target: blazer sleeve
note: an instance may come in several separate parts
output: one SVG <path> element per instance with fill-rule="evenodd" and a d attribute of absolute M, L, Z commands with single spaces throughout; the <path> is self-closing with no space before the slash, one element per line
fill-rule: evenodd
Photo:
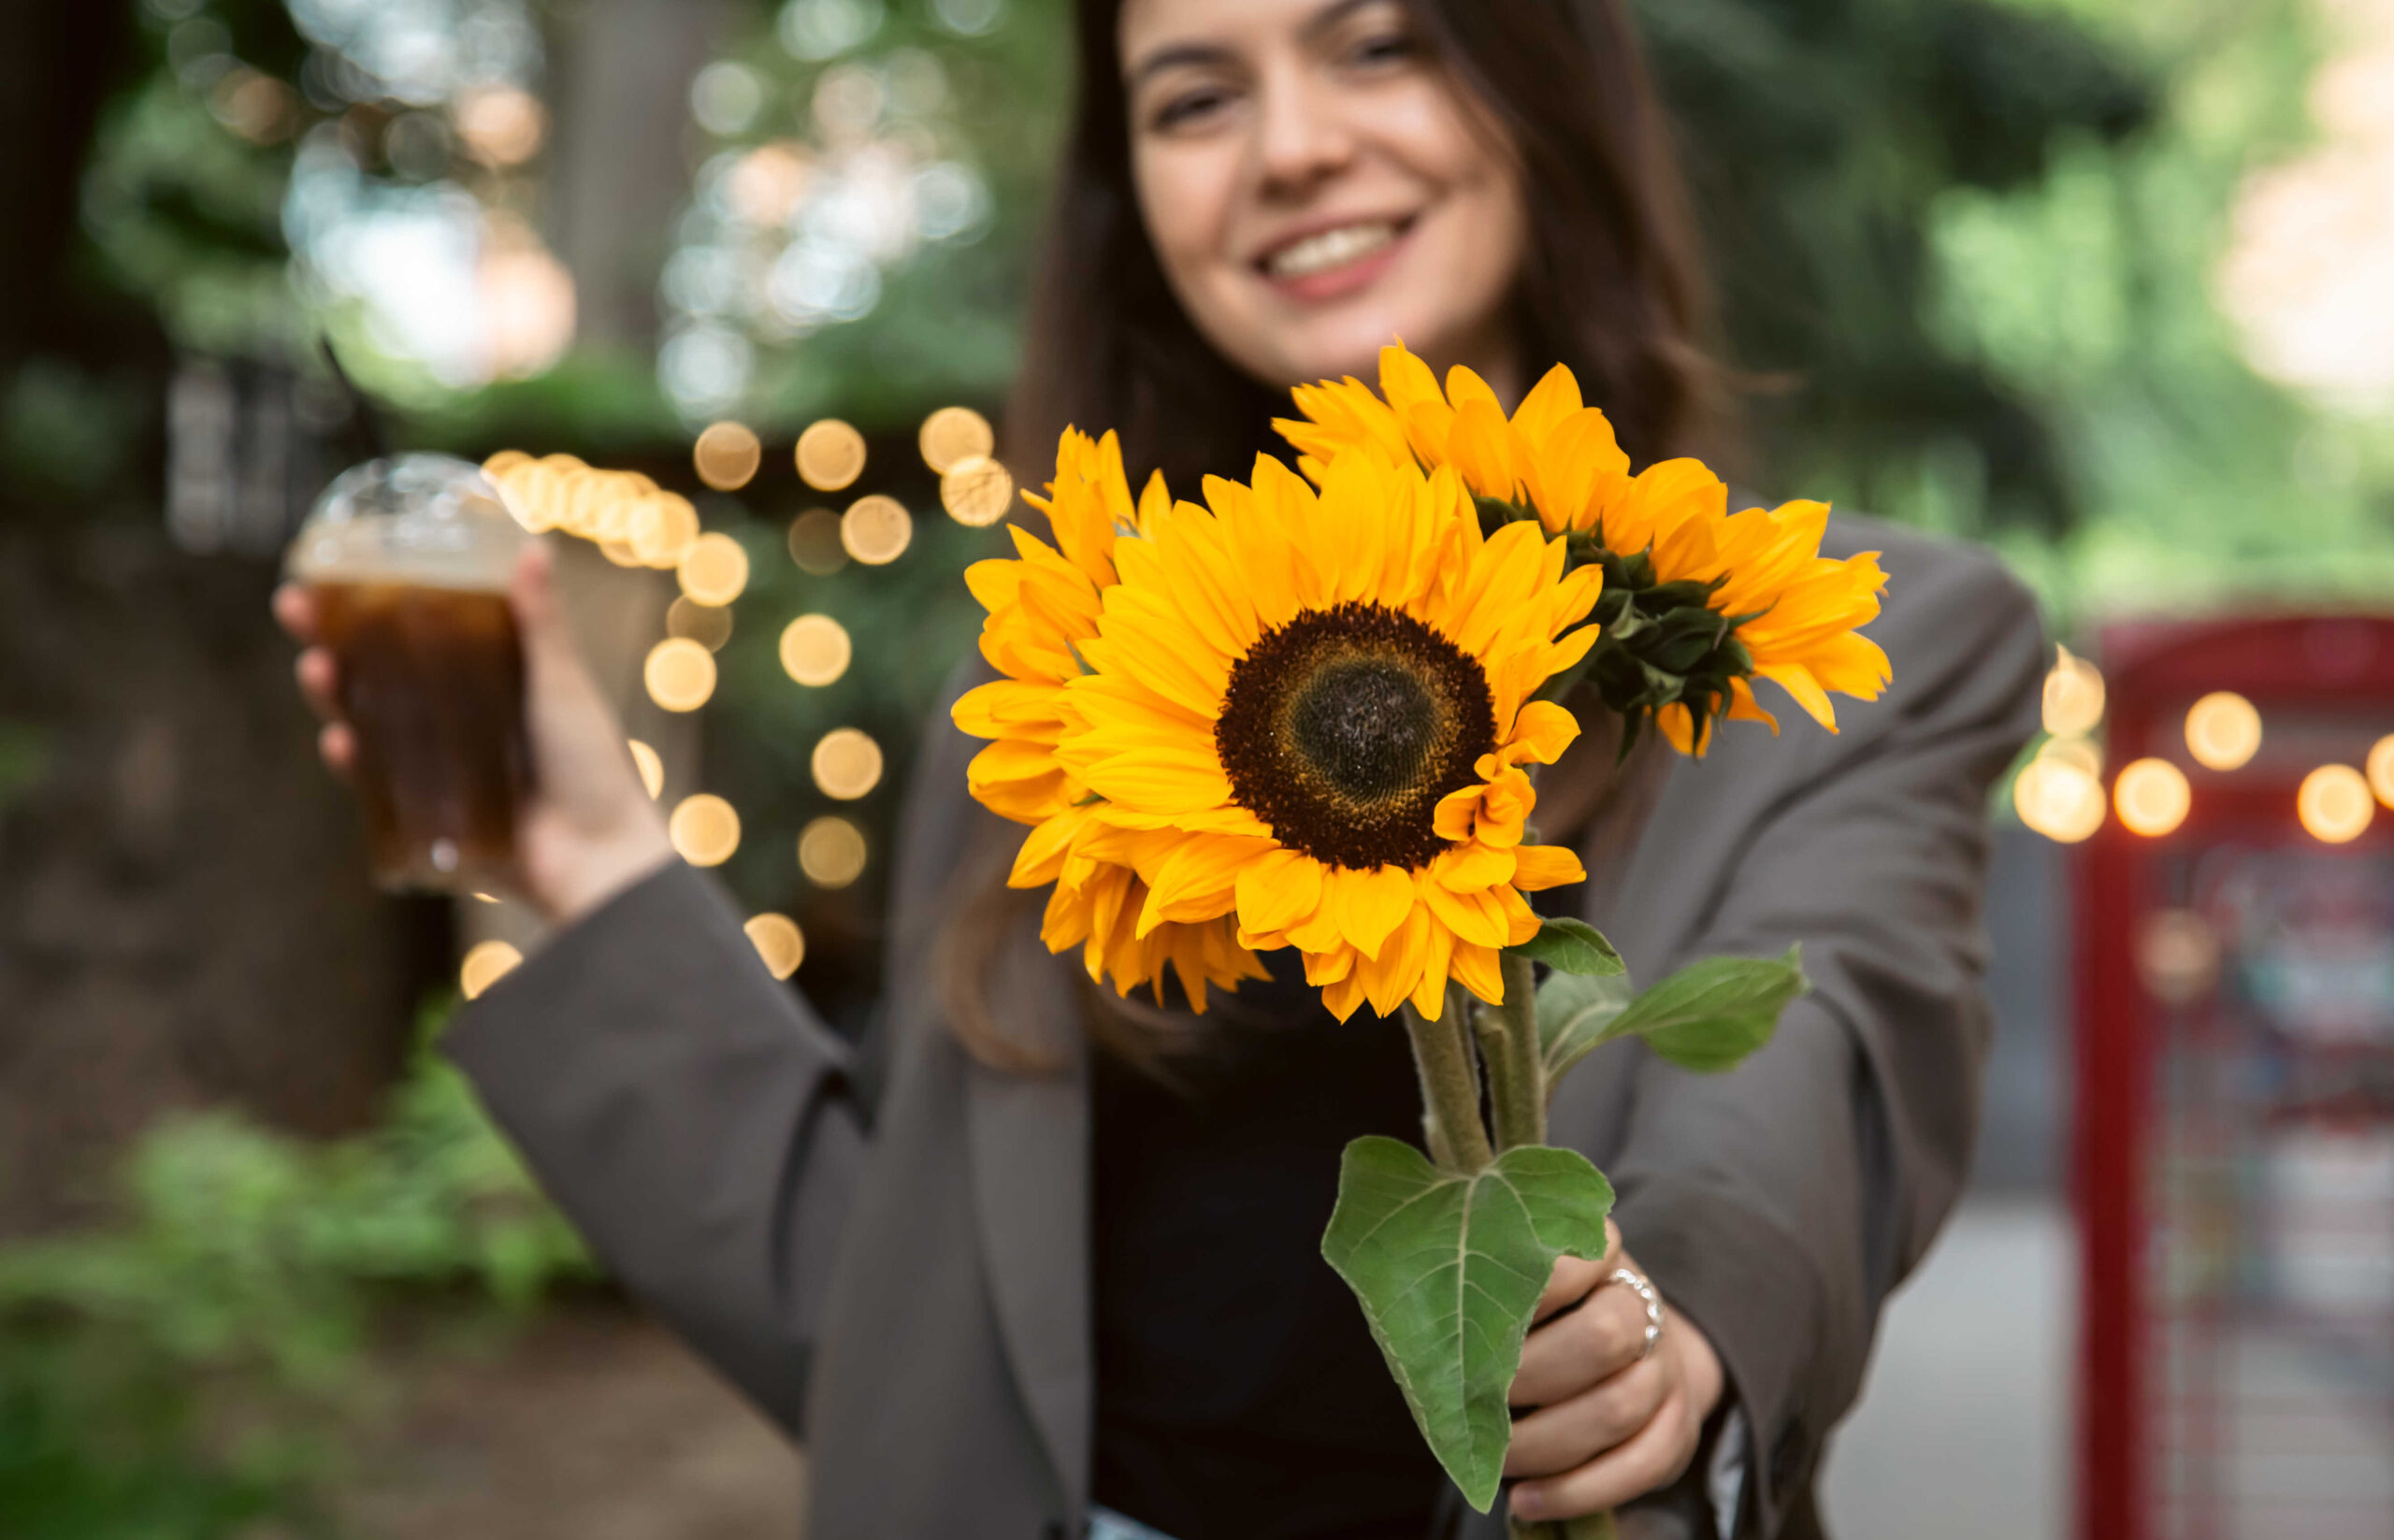
<path fill-rule="evenodd" d="M 863 1112 L 851 1093 L 851 1049 L 767 971 L 717 882 L 675 859 L 558 934 L 461 1012 L 443 1041 L 556 1202 L 620 1280 L 780 1424 L 799 1431 L 815 1322 L 867 1145 Z"/>
<path fill-rule="evenodd" d="M 1640 1050 L 1623 1143 L 1608 1168 L 1622 1195 L 1616 1211 L 1627 1245 L 1673 1304 L 1700 1325 L 1720 1354 L 1750 1433 L 1745 1533 L 1775 1534 L 1803 1494 L 1830 1429 L 1857 1395 L 1881 1303 L 1925 1249 L 1959 1192 L 1975 1136 L 1979 1083 L 1992 1019 L 1981 987 L 1987 961 L 1982 922 L 1987 793 L 2034 727 L 2044 651 L 2031 599 L 1991 558 L 1954 553 L 1915 587 L 1907 632 L 1887 631 L 1897 685 L 1822 769 L 1773 793 L 1730 863 L 1709 914 L 1671 965 L 1710 955 L 1774 955 L 1799 942 L 1813 991 L 1789 1006 L 1771 1043 L 1730 1073 L 1695 1075 Z"/>

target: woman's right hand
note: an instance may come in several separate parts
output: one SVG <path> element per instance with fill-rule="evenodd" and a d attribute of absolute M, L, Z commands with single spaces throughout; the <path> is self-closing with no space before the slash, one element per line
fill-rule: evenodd
<path fill-rule="evenodd" d="M 516 886 L 551 923 L 570 924 L 674 857 L 663 818 L 643 787 L 618 721 L 580 655 L 557 597 L 551 552 L 537 540 L 519 556 L 509 592 L 525 655 L 526 727 L 537 784 L 518 820 Z M 285 583 L 273 597 L 274 615 L 303 649 L 295 666 L 301 691 L 324 724 L 319 734 L 319 753 L 334 772 L 347 776 L 355 758 L 355 736 L 340 715 L 335 659 L 318 641 L 315 608 L 304 586 Z"/>

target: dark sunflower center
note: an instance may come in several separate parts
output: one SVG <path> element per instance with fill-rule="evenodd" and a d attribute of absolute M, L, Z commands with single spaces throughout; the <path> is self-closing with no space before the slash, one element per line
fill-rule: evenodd
<path fill-rule="evenodd" d="M 1425 866 L 1443 847 L 1432 826 L 1437 801 L 1476 779 L 1475 763 L 1494 746 L 1493 699 L 1481 667 L 1447 639 L 1417 620 L 1377 604 L 1353 602 L 1306 613 L 1264 635 L 1233 668 L 1216 731 L 1218 748 L 1237 801 L 1265 822 L 1282 842 L 1332 865 L 1359 869 Z"/>

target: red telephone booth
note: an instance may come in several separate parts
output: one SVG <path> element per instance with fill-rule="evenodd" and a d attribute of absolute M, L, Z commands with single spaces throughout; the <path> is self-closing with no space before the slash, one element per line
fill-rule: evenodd
<path fill-rule="evenodd" d="M 2122 626 L 2105 634 L 2102 661 L 2110 702 L 2104 771 L 2115 811 L 2079 849 L 2076 1194 L 2083 1251 L 2078 1499 L 2081 1540 L 2379 1540 L 2394 1535 L 2394 813 L 2369 794 L 2394 789 L 2394 617 L 2310 616 Z"/>

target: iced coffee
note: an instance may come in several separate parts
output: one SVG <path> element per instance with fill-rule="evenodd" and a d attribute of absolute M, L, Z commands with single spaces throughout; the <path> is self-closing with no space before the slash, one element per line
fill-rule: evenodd
<path fill-rule="evenodd" d="M 372 462 L 348 471 L 326 490 L 291 549 L 287 570 L 313 597 L 320 640 L 336 661 L 339 709 L 355 738 L 353 783 L 363 804 L 374 876 L 386 888 L 455 891 L 490 885 L 513 869 L 515 826 L 533 777 L 523 715 L 523 659 L 505 588 L 526 535 L 477 467 L 445 456 L 419 454 Z"/>

